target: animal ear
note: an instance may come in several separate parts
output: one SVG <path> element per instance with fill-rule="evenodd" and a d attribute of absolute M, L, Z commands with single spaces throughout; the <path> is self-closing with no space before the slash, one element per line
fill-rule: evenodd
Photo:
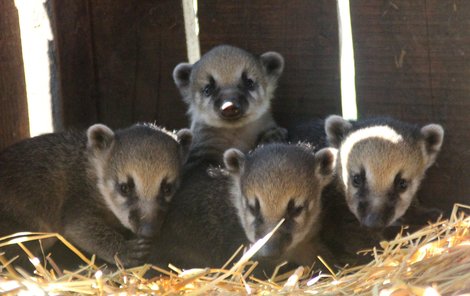
<path fill-rule="evenodd" d="M 186 159 L 188 155 L 190 147 L 192 142 L 193 136 L 192 132 L 188 129 L 180 129 L 176 134 L 177 140 L 178 142 L 181 146 L 183 159 Z"/>
<path fill-rule="evenodd" d="M 180 63 L 174 68 L 173 73 L 173 79 L 176 85 L 184 97 L 185 96 L 189 90 L 190 82 L 190 76 L 193 65 L 189 63 Z"/>
<path fill-rule="evenodd" d="M 243 168 L 245 163 L 245 155 L 240 150 L 233 148 L 232 148 L 225 151 L 223 156 L 224 160 L 224 163 L 226 168 L 230 173 L 239 174 Z"/>
<path fill-rule="evenodd" d="M 260 56 L 261 61 L 268 75 L 275 78 L 276 79 L 282 74 L 284 67 L 284 58 L 279 53 L 275 52 L 266 52 Z"/>
<path fill-rule="evenodd" d="M 352 124 L 348 121 L 337 115 L 330 115 L 325 121 L 325 130 L 327 137 L 328 143 L 335 148 L 339 148 L 343 139 L 349 132 L 352 128 Z"/>
<path fill-rule="evenodd" d="M 444 130 L 442 126 L 437 124 L 430 124 L 421 128 L 421 134 L 423 135 L 425 150 L 429 158 L 428 159 L 427 167 L 431 166 L 434 162 L 441 148 L 443 142 L 444 134 Z"/>
<path fill-rule="evenodd" d="M 111 147 L 114 142 L 114 132 L 110 128 L 105 125 L 101 124 L 95 124 L 88 128 L 87 133 L 87 146 L 94 150 L 101 151 L 105 151 L 111 148 Z"/>
<path fill-rule="evenodd" d="M 320 150 L 315 154 L 316 168 L 316 175 L 322 178 L 330 179 L 333 175 L 335 171 L 337 154 L 338 150 L 334 148 L 324 148 Z"/>

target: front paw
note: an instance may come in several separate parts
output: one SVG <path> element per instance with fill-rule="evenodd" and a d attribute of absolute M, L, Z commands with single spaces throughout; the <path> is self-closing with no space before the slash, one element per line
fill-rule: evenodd
<path fill-rule="evenodd" d="M 121 249 L 117 254 L 117 256 L 124 266 L 125 267 L 133 267 L 143 265 L 146 261 L 146 260 L 150 253 L 152 244 L 150 239 L 144 238 L 134 238 L 136 239 L 126 240 Z"/>
<path fill-rule="evenodd" d="M 271 128 L 262 133 L 259 137 L 258 144 L 259 145 L 277 142 L 286 142 L 288 134 L 287 129 L 280 127 L 276 126 L 276 127 Z"/>

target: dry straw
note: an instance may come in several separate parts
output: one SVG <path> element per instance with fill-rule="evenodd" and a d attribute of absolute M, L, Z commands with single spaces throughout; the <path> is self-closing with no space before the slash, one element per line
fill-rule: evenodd
<path fill-rule="evenodd" d="M 394 240 L 381 243 L 382 248 L 370 250 L 375 258 L 367 265 L 343 269 L 336 273 L 328 266 L 330 274 L 312 274 L 309 268 L 301 267 L 287 274 L 273 274 L 270 280 L 260 280 L 250 275 L 257 265 L 249 260 L 269 238 L 271 233 L 247 251 L 238 262 L 232 263 L 233 257 L 221 268 L 192 269 L 183 271 L 171 265 L 166 269 L 148 265 L 129 269 L 119 268 L 115 273 L 105 273 L 101 270 L 62 237 L 56 234 L 36 233 L 20 233 L 0 239 L 0 247 L 11 244 L 18 244 L 30 258 L 36 272 L 32 275 L 11 265 L 11 260 L 0 254 L 1 269 L 0 274 L 0 292 L 13 295 L 21 294 L 28 295 L 143 295 L 147 294 L 160 295 L 188 294 L 193 295 L 243 295 L 247 294 L 262 295 L 373 295 L 384 296 L 427 295 L 470 295 L 470 216 L 464 212 L 470 207 L 462 205 L 456 205 L 449 220 L 438 221 L 412 234 L 400 234 Z M 85 266 L 75 271 L 60 270 L 49 256 L 46 260 L 47 265 L 42 265 L 32 255 L 23 243 L 27 241 L 56 237 L 83 260 Z M 162 275 L 148 280 L 144 275 L 151 269 L 159 271 Z"/>

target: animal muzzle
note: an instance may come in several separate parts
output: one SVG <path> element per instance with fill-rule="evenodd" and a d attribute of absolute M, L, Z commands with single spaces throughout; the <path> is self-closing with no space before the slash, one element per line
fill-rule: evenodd
<path fill-rule="evenodd" d="M 387 226 L 386 223 L 384 215 L 380 212 L 371 212 L 367 214 L 362 218 L 362 224 L 366 227 L 373 229 L 381 229 Z"/>
<path fill-rule="evenodd" d="M 141 220 L 139 225 L 138 232 L 137 234 L 142 237 L 153 238 L 157 236 L 160 232 L 163 224 L 165 213 L 165 211 L 158 210 L 156 216 L 151 220 Z"/>
<path fill-rule="evenodd" d="M 236 120 L 243 116 L 248 106 L 248 101 L 244 94 L 237 91 L 229 91 L 221 94 L 219 98 L 216 101 L 214 106 L 220 117 L 225 120 Z"/>
<path fill-rule="evenodd" d="M 263 260 L 273 260 L 280 259 L 285 252 L 292 239 L 291 235 L 287 233 L 280 233 L 278 234 L 274 234 L 270 239 L 257 253 L 257 257 Z"/>
<path fill-rule="evenodd" d="M 231 119 L 235 119 L 240 117 L 241 115 L 241 106 L 238 101 L 231 99 L 233 100 L 225 100 L 222 104 L 220 108 L 220 113 L 224 118 Z"/>

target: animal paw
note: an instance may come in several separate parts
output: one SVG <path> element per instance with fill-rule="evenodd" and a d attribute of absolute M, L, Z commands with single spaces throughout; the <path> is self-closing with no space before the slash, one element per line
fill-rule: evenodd
<path fill-rule="evenodd" d="M 144 264 L 146 260 L 150 253 L 152 244 L 150 239 L 145 238 L 134 238 L 136 239 L 127 240 L 123 245 L 120 252 L 118 252 L 117 256 L 122 263 L 126 267 L 131 267 L 138 266 Z"/>

